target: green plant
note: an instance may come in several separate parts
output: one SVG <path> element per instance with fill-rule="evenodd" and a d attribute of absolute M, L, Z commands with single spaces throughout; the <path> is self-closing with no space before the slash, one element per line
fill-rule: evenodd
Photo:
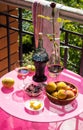
<path fill-rule="evenodd" d="M 25 37 L 24 35 L 22 40 L 23 46 L 23 53 L 27 53 L 31 52 L 34 48 L 33 39 L 33 37 L 29 35 L 25 35 Z"/>
<path fill-rule="evenodd" d="M 23 57 L 24 61 L 28 61 L 28 63 L 33 64 L 34 64 L 32 60 L 32 55 L 33 57 L 34 50 L 26 54 L 23 54 Z"/>

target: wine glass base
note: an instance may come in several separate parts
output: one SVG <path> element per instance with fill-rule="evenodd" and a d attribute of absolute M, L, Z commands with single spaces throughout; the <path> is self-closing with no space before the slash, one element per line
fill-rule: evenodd
<path fill-rule="evenodd" d="M 55 73 L 49 72 L 49 76 L 52 77 L 56 77 L 60 74 L 59 73 Z"/>

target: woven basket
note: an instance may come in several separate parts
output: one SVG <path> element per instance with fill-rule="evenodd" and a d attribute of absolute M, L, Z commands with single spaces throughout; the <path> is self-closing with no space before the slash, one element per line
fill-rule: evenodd
<path fill-rule="evenodd" d="M 77 87 L 70 83 L 64 82 L 69 85 L 73 88 L 76 88 L 77 92 L 74 97 L 66 99 L 59 99 L 53 96 L 49 93 L 46 91 L 46 95 L 49 100 L 53 103 L 59 105 L 66 105 L 70 103 L 74 100 L 75 100 L 78 94 L 78 90 Z M 56 81 L 56 83 L 57 83 L 57 82 Z"/>

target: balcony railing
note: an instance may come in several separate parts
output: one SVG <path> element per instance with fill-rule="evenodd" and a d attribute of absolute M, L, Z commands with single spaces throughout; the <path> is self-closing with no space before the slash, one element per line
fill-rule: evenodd
<path fill-rule="evenodd" d="M 31 32 L 29 32 L 23 31 L 22 26 L 22 22 L 24 21 L 31 22 L 33 21 L 23 19 L 22 16 L 22 9 L 27 9 L 31 10 L 32 8 L 32 6 L 33 0 L 24 1 L 18 0 L 19 1 L 15 0 L 14 1 L 12 0 L 4 0 L 6 1 L 0 0 L 0 2 L 13 6 L 16 6 L 18 9 L 18 14 L 19 14 L 18 16 L 12 15 L 11 15 L 7 12 L 0 12 L 0 15 L 2 15 L 6 16 L 6 24 L 0 24 L 0 27 L 7 28 L 7 34 L 8 50 L 8 70 L 9 72 L 11 67 L 10 64 L 10 52 L 9 47 L 10 39 L 9 30 L 13 30 L 19 33 L 19 58 L 22 59 L 22 38 L 23 34 L 28 34 L 33 36 L 34 38 L 34 34 Z M 63 28 L 61 28 L 61 32 L 63 33 L 64 32 L 65 34 L 64 41 L 61 41 L 61 45 L 65 46 L 64 47 L 63 50 L 64 48 L 64 55 L 63 59 L 64 61 L 64 65 L 67 69 L 68 61 L 68 54 L 69 48 L 72 49 L 76 50 L 77 52 L 79 49 L 80 53 L 80 65 L 75 66 L 74 63 L 71 63 L 71 64 L 74 68 L 78 68 L 79 69 L 79 72 L 78 73 L 83 76 L 83 66 L 82 68 L 83 64 L 83 34 L 81 34 L 74 32 L 66 30 Z M 83 11 L 82 11 L 78 9 L 78 13 L 75 9 L 68 7 L 63 6 L 59 4 L 57 4 L 57 7 L 60 11 L 60 17 L 68 19 L 72 19 L 70 20 L 75 21 L 81 23 L 83 22 Z M 77 36 L 79 36 L 80 39 L 81 37 L 82 45 L 81 47 L 76 46 L 73 44 L 74 45 L 69 44 L 69 35 L 71 34 Z M 9 22 L 9 17 L 13 18 L 17 20 L 18 20 L 18 28 L 16 28 L 10 27 Z M 48 4 L 48 3 L 49 2 L 45 3 Z M 80 66 L 80 70 L 79 67 L 79 66 Z M 66 45 L 66 49 L 65 47 Z"/>

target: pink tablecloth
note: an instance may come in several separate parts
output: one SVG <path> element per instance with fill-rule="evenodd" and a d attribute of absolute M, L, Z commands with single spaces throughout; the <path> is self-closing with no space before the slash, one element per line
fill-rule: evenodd
<path fill-rule="evenodd" d="M 65 129 L 70 130 L 70 129 L 73 130 L 82 130 L 83 128 L 83 124 L 82 126 L 83 122 L 82 123 L 83 119 L 83 115 L 82 113 L 83 109 L 82 111 L 83 107 L 82 109 L 81 107 L 78 114 L 75 114 L 75 117 L 71 116 L 72 117 L 70 120 L 70 118 L 67 120 L 59 122 L 58 124 L 55 122 L 51 123 L 53 122 L 46 123 L 48 122 L 41 123 L 41 118 L 39 122 L 34 122 L 30 121 L 26 120 L 28 121 L 21 119 L 20 120 L 18 116 L 18 119 L 16 115 L 16 117 L 9 114 L 8 114 L 1 109 L 0 110 L 0 130 L 55 130 L 57 124 L 57 130 L 59 129 L 62 130 L 67 130 Z M 82 87 L 83 85 L 83 78 L 80 76 L 68 70 L 64 70 L 60 75 L 58 78 L 58 80 L 62 80 L 66 81 L 71 82 L 77 86 L 78 86 L 79 90 L 79 91 L 82 95 L 83 91 Z M 12 73 L 11 77 L 15 78 L 16 74 L 14 73 Z M 11 72 L 6 75 L 4 76 L 10 76 Z M 0 82 L 0 87 L 2 90 L 2 86 Z M 47 83 L 49 79 L 50 80 L 51 80 L 51 77 L 50 79 L 48 77 Z M 55 78 L 53 79 L 52 77 L 52 81 L 53 80 L 55 80 Z M 2 101 L 1 99 L 0 101 Z M 0 104 L 1 106 L 1 102 Z M 2 106 L 1 107 L 2 109 Z M 69 125 L 70 124 L 72 125 Z"/>

